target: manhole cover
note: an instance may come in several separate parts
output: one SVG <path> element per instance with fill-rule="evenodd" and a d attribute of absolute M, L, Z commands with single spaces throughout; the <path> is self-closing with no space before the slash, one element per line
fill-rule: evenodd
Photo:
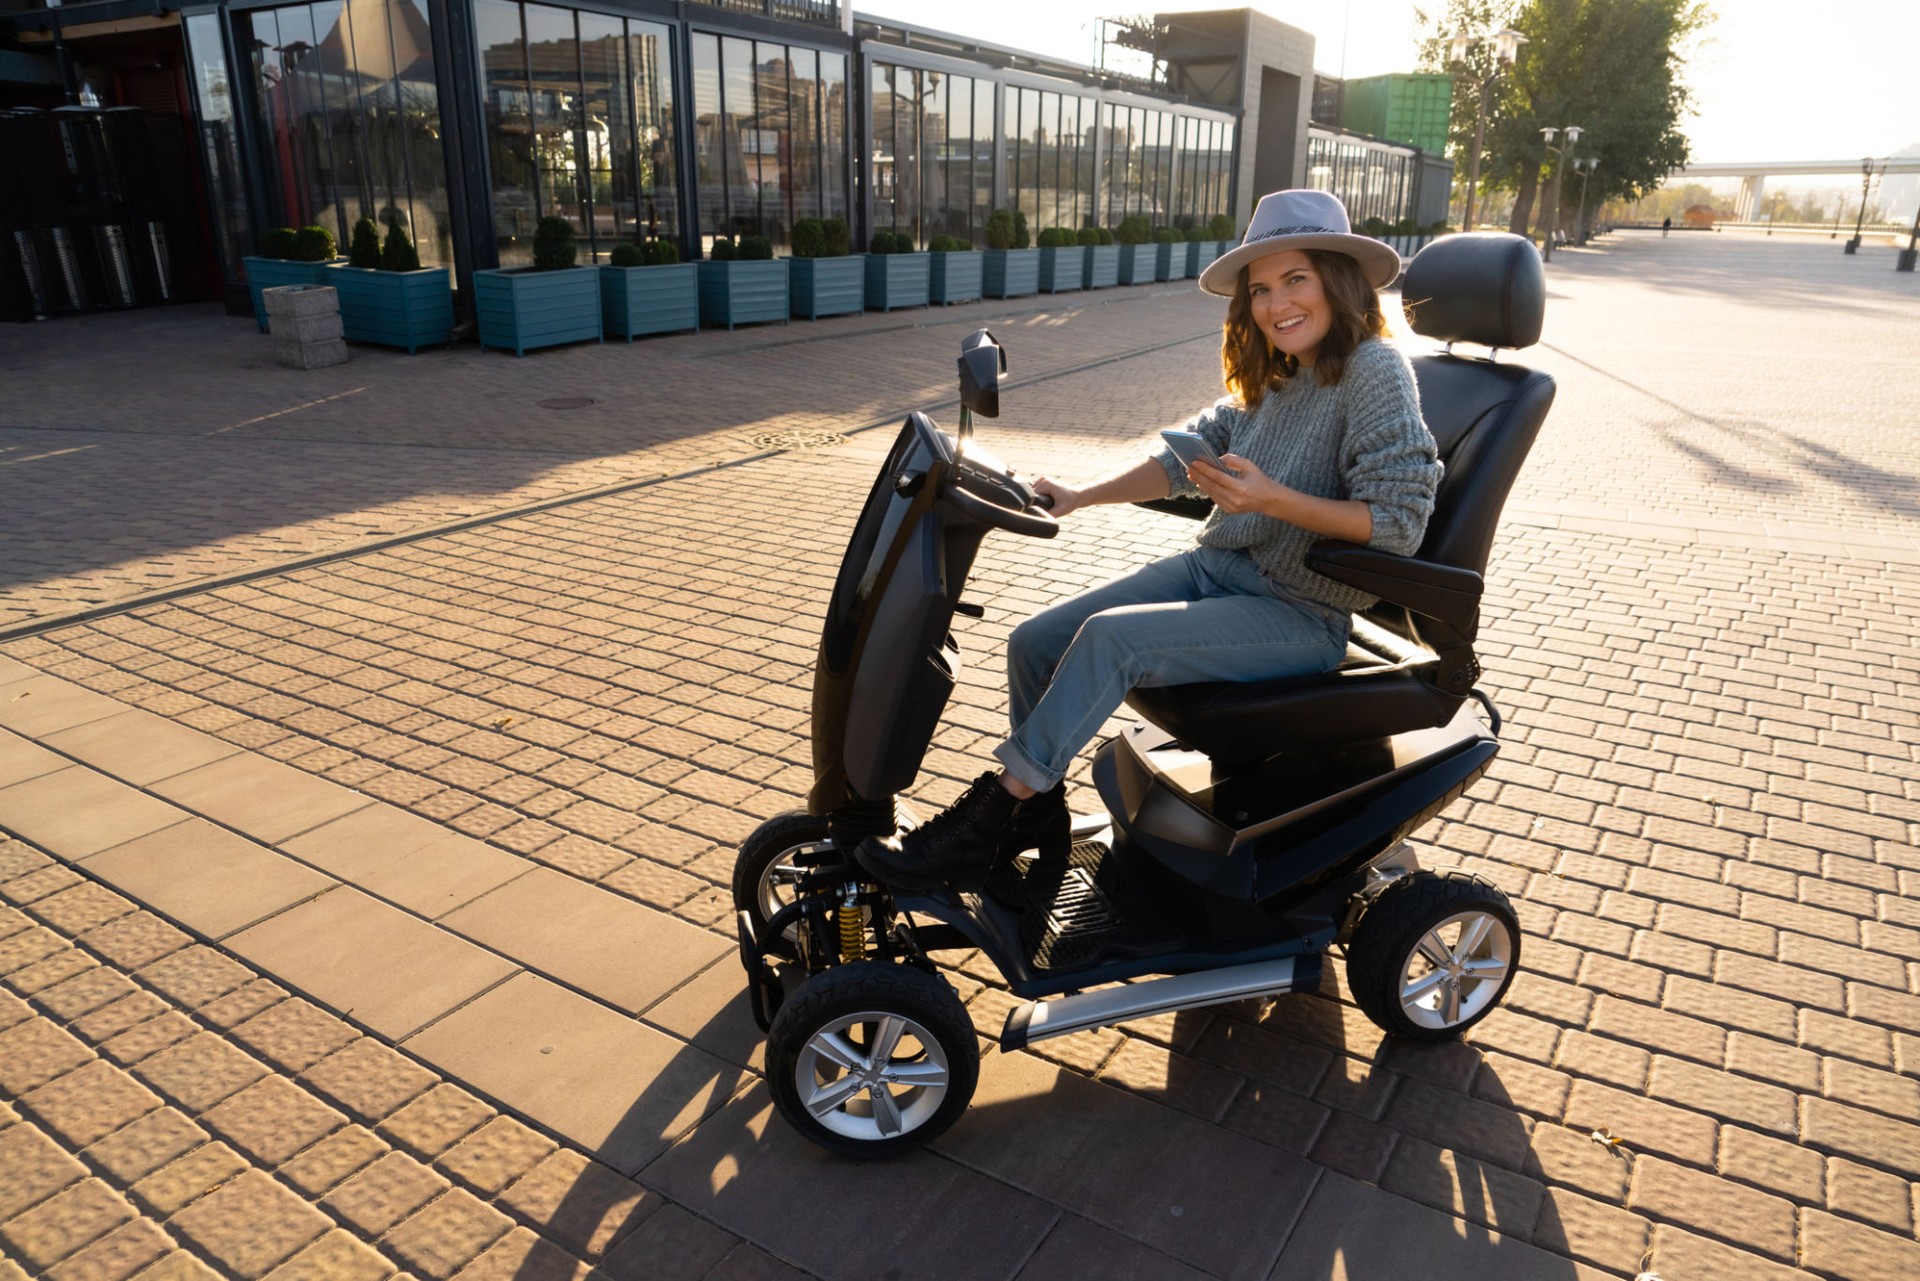
<path fill-rule="evenodd" d="M 539 407 L 558 411 L 582 409 L 595 403 L 593 398 L 581 397 L 550 398 L 536 403 Z"/>
<path fill-rule="evenodd" d="M 841 434 L 820 430 L 793 430 L 778 432 L 762 433 L 751 438 L 751 442 L 758 448 L 783 450 L 828 448 L 846 443 L 847 438 Z"/>

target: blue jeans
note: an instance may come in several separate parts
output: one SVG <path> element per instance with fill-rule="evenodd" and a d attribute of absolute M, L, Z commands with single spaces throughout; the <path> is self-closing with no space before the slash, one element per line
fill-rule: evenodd
<path fill-rule="evenodd" d="M 1245 551 L 1197 547 L 1046 609 L 1016 627 L 1008 645 L 1011 737 L 993 753 L 1026 786 L 1045 791 L 1063 778 L 1078 751 L 1089 742 L 1131 689 L 1212 681 L 1253 681 L 1333 669 L 1344 656 L 1351 620 L 1348 613 L 1298 596 L 1264 578 Z"/>

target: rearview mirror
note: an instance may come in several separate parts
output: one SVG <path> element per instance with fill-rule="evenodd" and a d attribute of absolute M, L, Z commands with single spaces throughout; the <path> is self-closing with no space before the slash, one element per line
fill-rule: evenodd
<path fill-rule="evenodd" d="M 989 417 L 997 417 L 999 377 L 1007 368 L 1005 351 L 987 329 L 981 329 L 968 336 L 963 342 L 958 364 L 962 407 L 967 411 Z"/>

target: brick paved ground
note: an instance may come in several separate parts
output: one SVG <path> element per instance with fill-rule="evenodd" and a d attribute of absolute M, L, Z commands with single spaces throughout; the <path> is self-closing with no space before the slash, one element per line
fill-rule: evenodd
<path fill-rule="evenodd" d="M 1481 651 L 1511 729 L 1494 773 L 1425 836 L 1429 862 L 1482 870 L 1521 900 L 1528 972 L 1466 1047 L 1388 1047 L 1345 998 L 1337 965 L 1322 994 L 1085 1035 L 986 1062 L 976 1110 L 930 1154 L 876 1175 L 813 1158 L 770 1121 L 723 936 L 730 844 L 804 790 L 806 683 L 819 605 L 888 427 L 828 448 L 769 452 L 764 436 L 863 426 L 945 398 L 954 337 L 988 318 L 1032 381 L 985 430 L 995 448 L 1035 470 L 1097 471 L 1212 394 L 1211 304 L 1174 289 L 1091 297 L 1004 319 L 991 308 L 506 357 L 455 351 L 409 361 L 360 351 L 334 387 L 262 367 L 245 322 L 192 318 L 232 367 L 208 380 L 147 317 L 115 317 L 143 374 L 102 392 L 119 432 L 49 375 L 0 410 L 4 537 L 65 528 L 4 572 L 18 620 L 607 484 L 617 492 L 191 595 L 0 646 L 0 724 L 61 753 L 0 769 L 0 824 L 11 829 L 0 967 L 11 990 L 1 1135 L 51 1170 L 0 1207 L 0 1242 L 33 1260 L 104 1236 L 257 1275 L 210 1243 L 244 1200 L 382 1266 L 443 1275 L 408 1250 L 414 1216 L 599 1258 L 622 1227 L 585 1240 L 458 1169 L 236 1031 L 223 991 L 179 997 L 165 959 L 101 949 L 114 920 L 184 924 L 174 951 L 361 1045 L 466 1119 L 564 1140 L 552 1186 L 607 1186 L 673 1213 L 621 1256 L 728 1277 L 793 1266 L 815 1275 L 1092 1275 L 1399 1275 L 1575 1275 L 1910 1277 L 1920 1270 L 1920 700 L 1914 699 L 1920 560 L 1920 446 L 1912 437 L 1920 300 L 1888 262 L 1755 238 L 1621 238 L 1555 259 L 1546 343 L 1527 357 L 1559 378 L 1562 393 L 1497 544 Z M 990 541 L 973 591 L 989 608 L 918 800 L 937 805 L 977 769 L 1003 715 L 997 653 L 1008 627 L 1043 600 L 1179 545 L 1191 529 L 1131 510 L 1077 517 L 1054 545 Z M 209 1134 L 192 1202 L 156 1202 L 97 1151 L 161 1107 Z M 298 1181 L 309 1142 L 356 1126 L 397 1149 L 375 1213 Z M 244 844 L 223 853 L 267 899 L 154 875 L 161 845 L 209 821 Z M 301 942 L 336 935 L 377 940 L 396 965 L 471 978 L 419 989 Z M 678 950 L 645 963 L 516 922 L 593 921 Z M 122 1055 L 86 1021 L 115 998 L 156 1026 Z M 271 1152 L 216 1117 L 227 1084 L 259 1094 Z M 1008 1000 L 976 962 L 954 976 L 987 1032 Z M 427 831 L 446 834 L 433 894 L 416 875 Z M 218 428 L 365 384 L 364 390 L 232 432 Z M 110 547 L 83 538 L 102 510 L 126 513 Z M 582 393 L 600 401 L 584 418 L 529 406 Z"/>

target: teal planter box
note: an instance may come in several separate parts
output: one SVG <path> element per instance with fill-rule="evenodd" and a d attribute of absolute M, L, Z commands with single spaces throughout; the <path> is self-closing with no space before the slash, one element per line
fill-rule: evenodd
<path fill-rule="evenodd" d="M 697 264 L 698 273 L 700 322 L 704 325 L 721 325 L 730 330 L 739 324 L 777 322 L 784 323 L 790 318 L 788 259 L 765 260 L 704 261 Z"/>
<path fill-rule="evenodd" d="M 520 356 L 528 349 L 588 340 L 603 341 L 598 267 L 584 266 L 543 272 L 529 268 L 477 270 L 474 274 L 475 309 L 480 347 L 510 349 Z"/>
<path fill-rule="evenodd" d="M 791 315 L 810 319 L 861 312 L 866 306 L 866 254 L 855 254 L 828 258 L 791 258 L 786 261 L 790 271 Z"/>
<path fill-rule="evenodd" d="M 403 272 L 333 265 L 319 282 L 336 288 L 345 339 L 402 348 L 414 355 L 421 346 L 443 346 L 450 342 L 453 319 L 450 274 L 443 266 Z"/>
<path fill-rule="evenodd" d="M 695 262 L 631 267 L 599 266 L 598 271 L 603 332 L 632 341 L 635 336 L 697 330 L 700 322 L 699 289 Z"/>
<path fill-rule="evenodd" d="M 249 256 L 242 259 L 255 316 L 261 333 L 270 332 L 263 294 L 265 289 L 285 286 L 328 283 L 321 273 L 346 260 L 340 257 L 324 262 L 285 260 Z"/>
<path fill-rule="evenodd" d="M 1155 252 L 1154 279 L 1160 281 L 1183 279 L 1189 275 L 1186 242 L 1160 243 L 1152 246 Z"/>
<path fill-rule="evenodd" d="M 1119 246 L 1119 283 L 1125 285 L 1135 285 L 1154 282 L 1156 275 L 1157 246 L 1149 244 Z"/>
<path fill-rule="evenodd" d="M 984 254 L 980 251 L 929 252 L 929 302 L 946 305 L 977 300 L 983 297 L 983 266 Z"/>
<path fill-rule="evenodd" d="M 930 299 L 931 269 L 930 254 L 922 252 L 871 254 L 866 256 L 865 283 L 865 304 L 868 309 L 886 311 L 898 308 L 928 306 Z"/>
<path fill-rule="evenodd" d="M 1083 276 L 1083 288 L 1090 289 L 1114 287 L 1119 283 L 1119 271 L 1121 246 L 1114 244 L 1087 247 L 1088 255 Z"/>
<path fill-rule="evenodd" d="M 1195 278 L 1223 252 L 1220 241 L 1206 241 L 1189 242 L 1185 245 L 1187 266 L 1186 274 Z"/>
<path fill-rule="evenodd" d="M 1085 287 L 1084 283 L 1089 247 L 1077 246 L 1040 248 L 1039 287 L 1042 292 L 1053 293 L 1079 290 Z"/>
<path fill-rule="evenodd" d="M 983 292 L 986 297 L 1003 299 L 1037 294 L 1039 287 L 1040 253 L 1039 249 L 989 250 L 984 251 L 983 270 Z"/>

